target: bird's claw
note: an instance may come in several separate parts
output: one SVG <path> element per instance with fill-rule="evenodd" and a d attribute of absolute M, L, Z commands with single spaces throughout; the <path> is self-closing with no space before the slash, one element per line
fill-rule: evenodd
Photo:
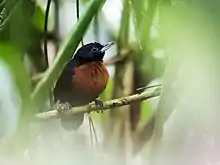
<path fill-rule="evenodd" d="M 102 101 L 96 99 L 95 101 L 94 101 L 96 106 L 100 108 L 100 110 L 97 110 L 97 114 L 98 113 L 101 111 L 102 114 L 104 110 L 104 106 Z"/>
<path fill-rule="evenodd" d="M 71 106 L 68 102 L 62 103 L 57 102 L 56 105 L 56 109 L 60 115 L 65 116 L 67 115 L 67 109 L 68 111 L 71 107 Z"/>

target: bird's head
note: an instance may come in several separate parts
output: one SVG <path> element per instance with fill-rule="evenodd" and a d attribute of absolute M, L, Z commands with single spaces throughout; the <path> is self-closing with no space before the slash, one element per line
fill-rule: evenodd
<path fill-rule="evenodd" d="M 113 44 L 114 43 L 110 42 L 106 44 L 103 45 L 97 42 L 91 42 L 93 43 L 89 43 L 85 45 L 80 48 L 79 48 L 74 57 L 74 58 L 78 58 L 83 59 L 87 61 L 102 61 L 105 54 L 105 50 L 106 52 Z"/>

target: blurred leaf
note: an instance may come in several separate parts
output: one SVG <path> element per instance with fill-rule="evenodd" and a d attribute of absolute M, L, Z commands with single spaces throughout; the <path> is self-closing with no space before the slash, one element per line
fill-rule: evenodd
<path fill-rule="evenodd" d="M 171 1 L 173 0 L 160 0 L 163 2 L 160 2 L 164 5 L 171 5 Z"/>
<path fill-rule="evenodd" d="M 33 25 L 38 29 L 42 31 L 44 30 L 44 24 L 45 14 L 43 9 L 38 5 L 37 6 L 36 4 L 34 13 L 33 18 Z"/>
<path fill-rule="evenodd" d="M 147 101 L 143 101 L 141 104 L 141 113 L 140 120 L 138 124 L 138 128 L 142 128 L 146 123 L 153 113 L 153 110 L 149 102 L 146 100 Z"/>
<path fill-rule="evenodd" d="M 114 83 L 113 78 L 110 77 L 108 83 L 107 88 L 106 86 L 105 92 L 100 96 L 103 98 L 105 99 L 103 100 L 110 100 L 112 97 L 112 93 L 113 85 Z"/>
<path fill-rule="evenodd" d="M 120 157 L 119 161 L 124 159 L 128 155 L 131 153 L 130 147 L 131 143 L 129 113 L 129 106 L 125 106 L 123 107 L 118 107 L 113 110 L 109 112 L 109 116 L 107 122 L 108 125 L 104 128 L 105 130 L 105 139 L 104 143 L 110 148 L 108 149 L 113 149 L 114 155 L 112 156 Z M 131 85 L 133 73 L 132 71 L 133 67 L 132 63 L 128 57 L 131 54 L 126 54 L 124 60 L 115 64 L 115 73 L 113 91 L 113 98 L 119 98 L 130 94 L 131 92 L 132 85 Z M 118 52 L 117 56 L 123 56 L 123 51 L 126 51 L 128 47 L 129 32 L 130 26 L 129 27 L 130 15 L 130 9 L 129 0 L 123 0 L 123 7 L 121 20 L 120 27 L 117 40 L 117 46 Z M 111 146 L 109 146 L 109 141 L 112 141 Z"/>
<path fill-rule="evenodd" d="M 19 117 L 21 106 L 19 100 L 17 89 L 14 81 L 8 67 L 2 59 L 0 56 L 0 79 L 3 80 L 5 80 L 0 82 L 0 93 L 1 91 L 0 100 L 0 138 L 2 141 L 2 137 L 3 138 L 8 140 L 11 136 L 13 136 L 17 129 L 18 121 L 19 121 Z"/>
<path fill-rule="evenodd" d="M 126 47 L 128 43 L 129 35 L 129 28 L 130 12 L 130 7 L 129 2 L 128 0 L 124 0 L 123 7 L 122 15 L 121 24 L 118 37 L 118 43 L 119 49 L 123 47 Z"/>
<path fill-rule="evenodd" d="M 149 42 L 149 49 L 152 51 L 160 50 L 161 48 L 161 50 L 165 48 L 165 46 L 161 38 L 162 37 L 155 37 L 157 38 L 152 38 Z"/>
<path fill-rule="evenodd" d="M 101 100 L 104 101 L 111 100 L 112 98 L 113 82 L 114 84 L 113 79 L 114 78 L 109 78 L 109 80 L 107 86 L 105 90 L 100 96 Z M 101 115 L 97 113 L 92 113 L 92 115 L 93 119 L 94 119 L 99 122 L 102 120 L 103 121 L 107 121 L 107 120 L 109 117 L 109 111 L 107 111 Z"/>
<path fill-rule="evenodd" d="M 0 3 L 0 30 L 1 30 L 6 22 L 9 18 L 11 14 L 15 8 L 17 4 L 18 3 L 14 0 L 10 0 L 6 1 L 7 0 L 2 0 Z"/>
<path fill-rule="evenodd" d="M 1 43 L 1 47 L 0 56 L 8 65 L 11 70 L 11 74 L 12 73 L 14 77 L 22 99 L 25 102 L 29 102 L 30 96 L 31 87 L 30 86 L 30 80 L 26 71 L 23 65 L 21 58 L 21 54 L 19 54 L 19 50 L 13 49 L 11 46 L 4 44 Z"/>
<path fill-rule="evenodd" d="M 145 49 L 146 45 L 147 46 L 149 38 L 150 38 L 150 28 L 152 24 L 157 7 L 160 0 L 136 1 L 132 0 L 131 3 L 133 9 L 134 21 L 137 41 L 140 42 L 141 49 Z"/>
<path fill-rule="evenodd" d="M 18 48 L 24 51 L 30 41 L 30 40 L 29 36 L 31 32 L 30 23 L 32 20 L 32 16 L 34 9 L 34 4 L 36 4 L 32 1 L 26 0 L 21 0 L 17 1 L 13 0 L 10 0 L 6 2 L 8 4 L 6 9 L 8 13 L 7 14 L 7 21 L 4 21 L 3 27 L 0 28 L 0 40 L 3 41 L 9 42 Z"/>
<path fill-rule="evenodd" d="M 92 0 L 79 0 L 82 4 L 86 4 L 90 2 Z"/>
<path fill-rule="evenodd" d="M 152 26 L 155 14 L 156 14 L 157 8 L 160 1 L 161 0 L 147 0 L 149 1 L 144 1 L 140 4 L 139 3 L 135 1 L 131 1 L 132 8 L 134 19 L 136 38 L 136 39 L 139 45 L 139 50 L 136 50 L 133 57 L 135 61 L 136 65 L 142 74 L 142 76 L 145 80 L 145 82 L 149 82 L 151 79 L 155 77 L 155 64 L 156 62 L 152 55 L 152 44 L 150 34 L 150 30 Z M 136 6 L 140 6 L 141 5 L 140 9 Z"/>
<path fill-rule="evenodd" d="M 45 70 L 44 59 L 42 55 L 41 43 L 43 35 L 42 27 L 43 27 L 42 21 L 44 20 L 44 14 L 42 10 L 37 4 L 35 1 L 24 0 L 14 1 L 10 0 L 6 2 L 8 3 L 6 4 L 12 4 L 10 3 L 14 2 L 11 11 L 9 5 L 6 6 L 10 13 L 4 25 L 0 31 L 0 40 L 9 43 L 23 51 L 22 56 L 23 57 L 25 53 L 27 53 L 32 61 L 32 70 L 41 71 L 41 72 Z"/>
<path fill-rule="evenodd" d="M 139 28 L 142 21 L 143 15 L 142 17 L 143 12 L 146 7 L 146 5 L 147 1 L 143 0 L 137 0 L 139 1 L 135 0 L 131 0 L 131 3 L 133 11 L 134 19 L 134 23 L 137 29 L 138 28 Z"/>
<path fill-rule="evenodd" d="M 140 28 L 141 42 L 143 49 L 147 46 L 148 42 L 148 41 L 150 38 L 150 29 L 152 25 L 156 11 L 157 11 L 158 4 L 160 0 L 148 0 L 148 4 L 146 9 L 144 10 L 142 14 L 144 15 L 141 17 L 145 18 L 143 19 L 139 28 Z"/>
<path fill-rule="evenodd" d="M 69 60 L 76 49 L 83 35 L 86 31 L 88 27 L 94 16 L 102 6 L 103 5 L 105 1 L 103 0 L 93 0 L 85 13 L 81 17 L 77 23 L 74 27 L 67 39 L 64 41 L 60 48 L 52 66 L 46 71 L 45 75 L 37 85 L 35 89 L 32 94 L 32 98 L 35 102 L 36 104 L 40 106 L 44 103 L 46 98 L 49 93 L 49 90 L 57 79 L 59 75 L 67 60 Z"/>
<path fill-rule="evenodd" d="M 21 53 L 19 50 L 20 49 L 16 49 L 8 45 L 0 43 L 1 46 L 0 57 L 1 58 L 5 61 L 9 68 L 14 79 L 19 92 L 19 94 L 21 98 L 21 102 L 22 106 L 21 108 L 19 130 L 23 131 L 27 131 L 27 123 L 30 116 L 33 112 L 31 108 L 31 102 L 30 98 L 31 90 L 30 80 L 22 62 Z"/>

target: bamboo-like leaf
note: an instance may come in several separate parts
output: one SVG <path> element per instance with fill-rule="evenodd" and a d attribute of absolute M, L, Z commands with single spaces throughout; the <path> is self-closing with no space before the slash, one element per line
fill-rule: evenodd
<path fill-rule="evenodd" d="M 6 19 L 7 21 L 11 13 L 15 7 L 17 3 L 17 1 L 13 0 L 5 1 L 7 0 L 3 0 L 1 1 L 0 2 L 0 29 L 2 28 L 6 21 Z"/>
<path fill-rule="evenodd" d="M 141 21 L 140 29 L 141 39 L 141 43 L 143 47 L 147 47 L 146 46 L 148 43 L 149 37 L 150 39 L 150 28 L 153 22 L 154 16 L 156 12 L 156 10 L 160 1 L 161 0 L 149 0 L 148 3 L 146 10 L 142 13 L 144 17 L 142 18 L 144 18 L 142 22 Z"/>
<path fill-rule="evenodd" d="M 157 7 L 160 0 L 154 0 L 142 1 L 142 3 L 139 2 L 139 3 L 133 0 L 131 0 L 132 9 L 134 17 L 134 21 L 137 40 L 140 41 L 141 47 L 144 49 L 146 46 L 148 42 L 149 38 L 150 30 Z"/>
<path fill-rule="evenodd" d="M 142 14 L 144 9 L 145 9 L 146 3 L 148 1 L 142 0 L 139 1 L 135 0 L 130 0 L 130 5 L 131 3 L 132 10 L 134 17 L 134 21 L 136 28 L 141 26 L 140 25 L 140 24 L 143 18 Z"/>
<path fill-rule="evenodd" d="M 136 69 L 134 74 L 136 77 L 134 81 L 134 89 L 145 84 L 147 84 L 154 78 L 155 74 L 155 64 L 156 60 L 153 58 L 152 53 L 150 49 L 150 41 L 151 37 L 150 34 L 150 30 L 152 26 L 154 18 L 154 16 L 157 10 L 156 10 L 160 1 L 161 0 L 143 0 L 140 2 L 132 0 L 131 0 L 132 12 L 134 19 L 136 38 L 139 48 L 134 54 L 133 58 L 134 58 L 135 67 Z M 150 112 L 151 114 L 150 108 L 146 106 L 142 106 L 141 109 L 141 116 L 142 117 L 138 116 L 138 110 L 140 107 L 141 103 L 136 103 L 136 104 L 131 110 L 131 115 L 134 124 L 133 125 L 133 129 L 135 129 L 136 128 L 137 132 L 137 137 L 134 138 L 141 139 L 141 140 L 135 143 L 134 147 L 135 151 L 136 152 L 141 151 L 140 150 L 146 141 L 144 140 L 149 140 L 149 139 L 152 135 L 153 134 L 149 135 L 149 131 L 151 134 L 153 131 L 153 127 L 151 127 L 151 121 L 149 126 L 149 120 L 145 117 L 149 118 Z M 138 128 L 137 130 L 136 126 L 136 121 L 138 121 Z M 144 123 L 142 123 L 143 118 L 145 118 L 145 119 Z M 139 127 L 143 127 L 140 130 Z M 144 111 L 145 115 L 143 113 Z M 150 129 L 152 130 L 147 130 Z"/>
<path fill-rule="evenodd" d="M 5 44 L 2 44 L 2 42 L 0 48 L 1 46 L 0 56 L 8 65 L 10 68 L 11 72 L 14 77 L 15 81 L 20 93 L 20 96 L 23 102 L 27 101 L 28 103 L 30 100 L 30 93 L 31 89 L 30 80 L 28 77 L 28 75 L 22 63 L 21 56 L 22 55 L 19 55 L 18 51 L 16 51 L 11 47 Z"/>
<path fill-rule="evenodd" d="M 93 0 L 89 6 L 87 10 L 84 15 L 81 16 L 81 17 L 75 26 L 70 33 L 69 37 L 64 41 L 60 48 L 52 66 L 47 70 L 44 76 L 38 84 L 32 94 L 32 98 L 38 105 L 42 104 L 45 100 L 49 91 L 49 90 L 54 83 L 58 77 L 60 72 L 63 68 L 67 60 L 71 58 L 72 55 L 75 51 L 82 37 L 86 31 L 88 27 L 94 16 L 102 6 L 104 4 L 105 0 Z"/>
<path fill-rule="evenodd" d="M 130 8 L 129 1 L 127 0 L 123 0 L 126 2 L 124 2 L 122 14 L 121 25 L 119 32 L 118 40 L 119 48 L 122 44 L 124 46 L 128 43 L 129 35 L 129 28 L 130 12 Z"/>
<path fill-rule="evenodd" d="M 20 145 L 21 143 L 21 138 L 22 139 L 24 143 L 28 131 L 27 127 L 28 127 L 27 121 L 28 123 L 29 118 L 32 114 L 33 111 L 30 110 L 34 107 L 30 107 L 32 106 L 30 98 L 31 92 L 31 83 L 25 68 L 22 62 L 21 57 L 22 56 L 21 52 L 6 44 L 0 43 L 1 45 L 0 57 L 2 58 L 9 68 L 15 82 L 19 95 L 21 99 L 21 107 L 18 107 L 19 110 L 21 108 L 20 114 L 20 118 L 19 120 L 17 133 L 21 133 L 18 135 L 22 135 L 22 137 L 18 137 L 17 135 L 15 139 L 19 141 Z"/>
<path fill-rule="evenodd" d="M 116 111 L 111 111 L 110 114 L 110 121 L 108 127 L 110 127 L 106 130 L 110 130 L 111 134 L 106 133 L 106 137 L 105 141 L 108 142 L 113 139 L 114 143 L 116 142 L 117 145 L 113 144 L 115 149 L 115 155 L 120 155 L 121 159 L 128 161 L 126 158 L 128 158 L 131 152 L 131 140 L 129 120 L 129 111 L 124 110 L 129 108 L 127 107 L 120 107 L 122 108 L 117 108 Z M 127 60 L 120 63 L 117 63 L 115 67 L 115 74 L 113 92 L 113 98 L 121 97 L 125 95 L 127 95 L 131 93 L 131 85 L 132 71 L 133 67 L 131 62 Z M 122 12 L 121 23 L 117 41 L 118 51 L 119 52 L 118 56 L 122 56 L 122 50 L 128 46 L 129 31 L 130 9 L 129 0 L 124 0 L 123 3 L 123 8 Z M 129 55 L 131 54 L 126 54 Z"/>

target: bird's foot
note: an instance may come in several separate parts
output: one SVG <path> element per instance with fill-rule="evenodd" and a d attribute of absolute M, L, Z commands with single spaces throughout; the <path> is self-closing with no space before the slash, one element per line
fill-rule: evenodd
<path fill-rule="evenodd" d="M 100 108 L 100 110 L 97 110 L 97 112 L 98 114 L 101 110 L 101 113 L 103 113 L 104 107 L 103 102 L 97 99 L 94 101 L 96 106 Z"/>
<path fill-rule="evenodd" d="M 71 107 L 71 105 L 67 102 L 63 103 L 57 102 L 55 106 L 56 106 L 56 109 L 61 116 L 66 116 L 67 114 L 67 109 L 68 111 Z"/>

